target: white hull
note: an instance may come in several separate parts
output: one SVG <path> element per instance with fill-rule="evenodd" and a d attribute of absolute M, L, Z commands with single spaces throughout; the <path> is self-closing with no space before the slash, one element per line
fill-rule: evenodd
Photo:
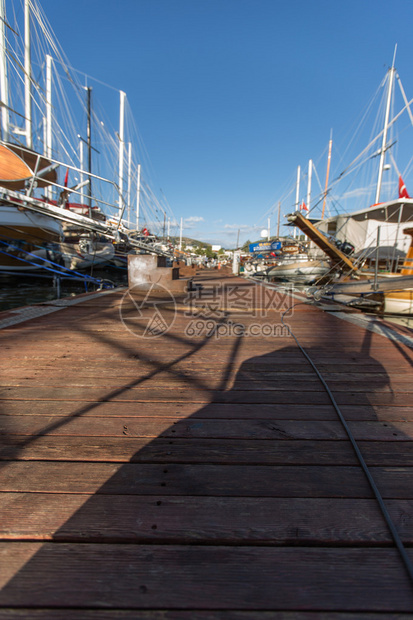
<path fill-rule="evenodd" d="M 308 284 L 327 274 L 330 268 L 328 264 L 322 261 L 307 261 L 305 262 L 291 262 L 290 264 L 280 265 L 274 267 L 267 271 L 268 277 L 272 279 L 280 279 L 300 283 Z"/>
<path fill-rule="evenodd" d="M 28 242 L 39 243 L 42 241 L 57 241 L 61 239 L 62 233 L 62 226 L 59 221 L 45 215 L 39 214 L 32 211 L 21 209 L 11 205 L 0 204 L 0 236 L 9 239 L 23 239 Z"/>
<path fill-rule="evenodd" d="M 50 256 L 45 244 L 58 241 L 62 238 L 62 227 L 59 221 L 50 217 L 7 204 L 0 204 L 0 251 L 0 271 L 20 273 L 36 271 L 43 267 L 43 259 L 47 261 Z"/>

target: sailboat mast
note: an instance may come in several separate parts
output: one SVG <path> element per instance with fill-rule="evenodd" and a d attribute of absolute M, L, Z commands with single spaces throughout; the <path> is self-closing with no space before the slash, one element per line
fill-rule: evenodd
<path fill-rule="evenodd" d="M 84 202 L 84 172 L 83 174 L 84 166 L 84 156 L 83 139 L 79 136 L 80 140 L 79 141 L 79 153 L 80 175 L 80 182 L 81 186 L 80 193 L 80 201 L 82 205 Z"/>
<path fill-rule="evenodd" d="M 30 150 L 32 147 L 32 104 L 31 81 L 31 42 L 30 19 L 30 5 L 29 0 L 25 0 L 25 60 L 24 64 L 25 70 L 25 125 L 26 145 Z"/>
<path fill-rule="evenodd" d="M 310 210 L 311 195 L 312 175 L 313 161 L 310 158 L 308 166 L 308 176 L 307 197 L 307 205 L 308 213 Z"/>
<path fill-rule="evenodd" d="M 9 102 L 8 79 L 6 49 L 6 38 L 5 31 L 6 25 L 5 0 L 0 0 L 0 94 L 2 106 L 1 107 L 1 122 L 2 134 L 1 136 L 4 141 L 9 141 Z"/>
<path fill-rule="evenodd" d="M 278 213 L 277 230 L 277 239 L 279 239 L 280 233 L 280 225 L 281 207 L 281 201 L 279 201 L 278 206 Z"/>
<path fill-rule="evenodd" d="M 48 54 L 46 57 L 46 120 L 45 143 L 45 154 L 47 158 L 52 158 L 52 57 Z M 52 198 L 52 192 L 51 187 L 46 187 L 46 195 L 50 201 Z"/>
<path fill-rule="evenodd" d="M 394 79 L 395 72 L 394 63 L 394 57 L 393 59 L 393 63 L 388 76 L 388 87 L 384 127 L 380 157 L 378 178 L 376 192 L 375 200 L 375 204 L 379 203 L 380 199 L 380 196 L 385 157 L 387 138 L 387 134 L 389 122 L 389 118 L 391 101 Z M 394 56 L 395 55 L 397 47 L 396 45 Z"/>
<path fill-rule="evenodd" d="M 131 196 L 132 174 L 132 144 L 130 141 L 128 144 L 128 180 L 127 203 L 127 216 L 128 228 L 130 224 L 131 208 Z"/>
<path fill-rule="evenodd" d="M 328 155 L 327 168 L 325 186 L 324 192 L 324 196 L 322 210 L 321 219 L 325 218 L 324 217 L 326 201 L 328 185 L 330 168 L 331 161 L 332 143 L 332 139 L 330 138 L 328 150 Z"/>
<path fill-rule="evenodd" d="M 137 194 L 136 215 L 136 230 L 139 230 L 140 207 L 140 203 L 141 175 L 141 166 L 142 165 L 138 164 L 137 171 Z"/>
<path fill-rule="evenodd" d="M 52 58 L 49 54 L 46 57 L 46 135 L 45 150 L 45 154 L 47 158 L 51 158 L 52 154 Z"/>
<path fill-rule="evenodd" d="M 87 136 L 88 158 L 88 174 L 89 172 L 88 181 L 88 199 L 89 217 L 92 218 L 92 188 L 91 183 L 92 161 L 92 147 L 91 124 L 91 94 L 92 88 L 87 86 Z"/>
<path fill-rule="evenodd" d="M 296 212 L 299 208 L 299 202 L 300 182 L 301 170 L 300 166 L 298 166 L 297 171 L 296 191 L 295 210 Z M 297 229 L 295 226 L 293 234 L 294 240 L 297 236 Z"/>
<path fill-rule="evenodd" d="M 125 99 L 126 93 L 120 90 L 120 111 L 119 134 L 119 207 L 120 213 L 122 213 L 123 207 L 123 179 L 124 157 L 124 117 Z"/>

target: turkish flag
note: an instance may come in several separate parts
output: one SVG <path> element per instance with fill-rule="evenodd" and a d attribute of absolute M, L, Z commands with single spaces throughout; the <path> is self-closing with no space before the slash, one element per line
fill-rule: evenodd
<path fill-rule="evenodd" d="M 308 207 L 306 205 L 304 201 L 303 201 L 301 205 L 300 206 L 300 210 L 308 211 Z"/>
<path fill-rule="evenodd" d="M 410 197 L 408 193 L 405 185 L 403 180 L 401 176 L 399 176 L 399 198 L 404 198 L 409 199 Z"/>

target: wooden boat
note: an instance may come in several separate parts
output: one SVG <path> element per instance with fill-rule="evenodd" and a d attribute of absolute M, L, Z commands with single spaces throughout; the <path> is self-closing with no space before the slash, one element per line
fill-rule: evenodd
<path fill-rule="evenodd" d="M 62 225 L 57 219 L 29 210 L 25 204 L 23 194 L 21 200 L 13 202 L 7 199 L 7 190 L 22 190 L 34 177 L 36 170 L 39 175 L 38 186 L 45 187 L 56 178 L 56 172 L 50 161 L 31 150 L 11 144 L 0 144 L 0 186 L 5 190 L 3 194 L 4 198 L 0 202 L 0 271 L 24 272 L 37 270 L 44 264 L 44 260 L 51 259 L 52 245 L 62 239 Z"/>
<path fill-rule="evenodd" d="M 383 314 L 394 314 L 413 315 L 413 227 L 402 231 L 411 236 L 412 240 L 405 262 L 400 274 L 394 273 L 381 274 L 381 277 L 368 278 L 366 273 L 362 280 L 350 282 L 338 282 L 324 292 L 324 296 L 337 301 L 341 301 L 353 307 L 368 308 Z"/>

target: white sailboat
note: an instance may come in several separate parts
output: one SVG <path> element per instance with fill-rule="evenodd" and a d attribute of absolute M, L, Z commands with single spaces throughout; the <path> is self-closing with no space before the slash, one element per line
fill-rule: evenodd
<path fill-rule="evenodd" d="M 297 225 L 308 234 L 315 244 L 330 255 L 336 268 L 349 274 L 346 279 L 320 289 L 323 294 L 339 299 L 349 296 L 349 305 L 374 308 L 381 312 L 402 313 L 412 314 L 413 309 L 412 271 L 406 261 L 411 252 L 411 228 L 413 220 L 413 201 L 408 194 L 400 173 L 391 155 L 392 166 L 398 174 L 399 194 L 398 198 L 381 202 L 384 170 L 391 168 L 386 162 L 386 156 L 396 142 L 388 143 L 388 131 L 406 109 L 413 126 L 413 114 L 399 79 L 399 83 L 404 103 L 402 110 L 390 121 L 390 115 L 392 96 L 397 75 L 393 62 L 387 74 L 387 89 L 383 130 L 367 145 L 371 149 L 379 139 L 381 147 L 366 159 L 372 161 L 375 157 L 379 157 L 378 173 L 373 206 L 323 219 L 315 224 L 315 228 L 293 213 L 288 216 L 289 220 Z M 340 252 L 339 246 L 347 243 L 353 246 L 354 252 L 350 257 Z M 348 168 L 360 166 L 360 157 L 368 152 L 365 148 Z M 375 273 L 366 269 L 363 265 L 375 267 Z M 385 273 L 380 273 L 379 267 L 387 269 Z"/>
<path fill-rule="evenodd" d="M 113 258 L 117 244 L 125 238 L 120 229 L 125 213 L 130 221 L 132 209 L 136 209 L 136 222 L 138 226 L 140 203 L 140 164 L 135 164 L 132 143 L 140 141 L 132 118 L 125 120 L 125 93 L 120 93 L 120 108 L 119 131 L 113 130 L 104 113 L 102 117 L 91 111 L 90 100 L 91 87 L 86 88 L 88 96 L 85 101 L 85 86 L 79 82 L 78 73 L 72 70 L 54 37 L 40 6 L 35 0 L 24 0 L 25 20 L 24 37 L 19 34 L 19 24 L 8 25 L 5 8 L 7 0 L 0 0 L 0 126 L 0 271 L 12 269 L 26 271 L 42 264 L 35 256 L 46 257 L 52 250 L 61 254 L 56 262 L 71 269 L 107 263 Z M 35 48 L 41 55 L 36 61 L 36 82 L 32 72 L 31 43 L 33 32 L 42 43 Z M 93 126 L 97 136 L 104 152 L 92 148 L 91 132 Z M 145 244 L 131 237 L 129 247 L 145 249 Z M 85 114 L 88 120 L 87 139 L 81 137 Z M 113 175 L 113 163 L 119 160 L 118 176 Z M 83 147 L 86 143 L 87 149 L 86 158 Z M 97 90 L 105 88 L 98 83 Z M 19 87 L 24 83 L 24 93 Z"/>

